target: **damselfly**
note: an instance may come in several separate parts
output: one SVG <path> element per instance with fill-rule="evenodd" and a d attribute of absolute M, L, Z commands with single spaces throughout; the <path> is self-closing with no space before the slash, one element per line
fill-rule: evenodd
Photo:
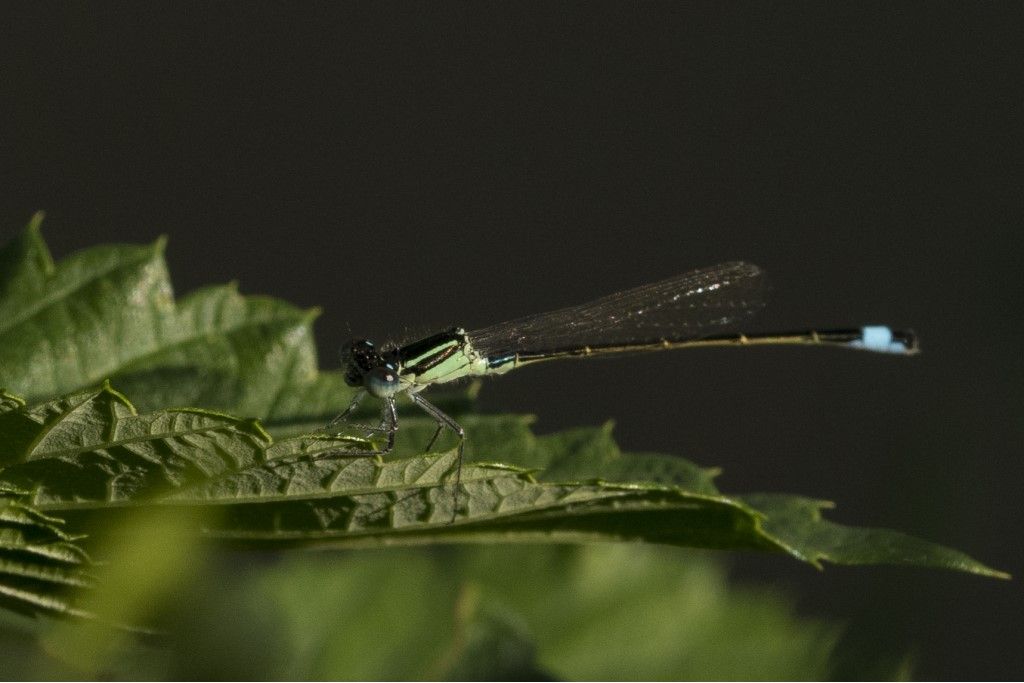
<path fill-rule="evenodd" d="M 779 345 L 830 346 L 902 355 L 916 354 L 918 347 L 914 333 L 876 326 L 818 331 L 748 334 L 735 331 L 763 306 L 765 279 L 761 268 L 744 262 L 732 262 L 693 271 L 651 284 L 612 294 L 588 303 L 513 320 L 475 331 L 453 328 L 402 346 L 377 347 L 369 340 L 353 340 L 341 352 L 347 385 L 360 388 L 347 410 L 332 421 L 326 430 L 348 418 L 367 394 L 383 402 L 380 424 L 370 430 L 386 435 L 385 445 L 373 450 L 332 452 L 320 457 L 352 457 L 381 456 L 393 450 L 398 423 L 395 397 L 404 393 L 438 425 L 426 448 L 428 452 L 446 427 L 458 437 L 453 500 L 453 520 L 457 513 L 465 433 L 457 422 L 421 396 L 421 392 L 431 386 L 470 377 L 498 375 L 526 365 L 549 360 L 701 347 Z"/>

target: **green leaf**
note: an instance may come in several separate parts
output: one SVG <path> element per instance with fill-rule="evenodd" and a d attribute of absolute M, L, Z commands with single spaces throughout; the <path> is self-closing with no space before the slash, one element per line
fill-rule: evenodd
<path fill-rule="evenodd" d="M 608 428 L 576 430 L 540 438 L 531 435 L 526 418 L 467 416 L 464 420 L 473 449 L 463 467 L 456 496 L 457 451 L 392 457 L 322 457 L 339 449 L 366 449 L 367 443 L 348 437 L 304 436 L 275 441 L 257 422 L 199 409 L 173 409 L 140 414 L 125 396 L 108 386 L 0 414 L 0 436 L 13 460 L 0 474 L 0 486 L 32 491 L 31 504 L 84 522 L 88 513 L 144 505 L 217 510 L 216 518 L 204 523 L 202 532 L 209 537 L 256 544 L 372 545 L 441 542 L 638 540 L 684 546 L 781 552 L 818 566 L 819 562 L 923 564 L 994 576 L 1001 575 L 955 551 L 887 531 L 855 529 L 821 519 L 819 505 L 796 496 L 755 496 L 745 499 L 723 495 L 712 485 L 713 474 L 681 459 L 655 454 L 622 454 Z M 432 430 L 427 422 L 412 423 L 412 438 Z M 495 459 L 486 447 L 493 442 Z"/>
<path fill-rule="evenodd" d="M 0 604 L 17 611 L 33 613 L 41 611 L 73 616 L 86 616 L 87 612 L 77 606 L 77 589 L 90 588 L 94 583 L 89 573 L 90 561 L 85 552 L 64 529 L 62 521 L 44 514 L 24 501 L 24 496 L 11 488 L 0 492 Z"/>
<path fill-rule="evenodd" d="M 19 408 L 25 405 L 25 400 L 16 395 L 12 394 L 1 388 L 0 389 L 0 413 Z"/>
<path fill-rule="evenodd" d="M 764 527 L 791 555 L 819 567 L 822 561 L 846 565 L 861 565 L 878 564 L 924 566 L 957 570 L 996 578 L 1009 579 L 1010 575 L 984 566 L 963 553 L 889 529 L 848 527 L 823 519 L 820 511 L 835 507 L 831 502 L 815 500 L 793 495 L 767 494 L 750 494 L 742 496 L 742 500 L 764 515 Z"/>
<path fill-rule="evenodd" d="M 60 395 L 110 379 L 137 397 L 144 409 L 193 405 L 282 420 L 323 418 L 352 393 L 336 376 L 319 380 L 311 328 L 317 310 L 305 311 L 273 298 L 240 295 L 235 284 L 205 288 L 175 302 L 164 256 L 165 238 L 148 246 L 116 245 L 95 247 L 73 254 L 55 265 L 40 234 L 41 215 L 36 217 L 19 237 L 0 250 L 0 384 L 34 400 Z"/>

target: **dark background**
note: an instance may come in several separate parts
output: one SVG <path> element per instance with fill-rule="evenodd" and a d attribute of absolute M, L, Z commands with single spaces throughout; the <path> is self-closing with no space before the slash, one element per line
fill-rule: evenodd
<path fill-rule="evenodd" d="M 486 384 L 484 408 L 538 413 L 540 431 L 614 419 L 624 448 L 677 453 L 726 470 L 719 483 L 726 491 L 783 490 L 836 500 L 837 521 L 894 527 L 956 547 L 1018 576 L 1022 573 L 1021 510 L 1024 377 L 1022 354 L 1022 19 L 1019 5 L 709 3 L 433 4 L 4 4 L 0 14 L 0 235 L 6 242 L 38 208 L 48 211 L 44 233 L 56 256 L 105 241 L 145 242 L 169 233 L 168 260 L 178 292 L 237 278 L 244 292 L 270 294 L 325 310 L 317 326 L 324 367 L 337 367 L 335 348 L 352 334 L 384 340 L 455 324 L 473 327 L 568 304 L 719 261 L 742 258 L 771 272 L 774 296 L 759 328 L 887 323 L 916 329 L 925 352 L 913 359 L 797 348 L 703 351 L 531 369 Z M 849 620 L 845 657 L 915 652 L 919 678 L 1018 678 L 1023 674 L 1021 585 L 929 570 L 830 567 L 823 575 L 778 557 L 733 557 L 740 579 L 771 581 L 798 596 L 801 612 Z"/>

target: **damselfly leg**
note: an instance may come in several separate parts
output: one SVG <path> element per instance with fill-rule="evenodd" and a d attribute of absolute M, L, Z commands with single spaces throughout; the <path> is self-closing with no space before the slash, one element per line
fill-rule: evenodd
<path fill-rule="evenodd" d="M 353 412 L 357 409 L 363 399 L 366 395 L 366 391 L 359 391 L 353 398 L 346 410 L 339 414 L 323 427 L 321 431 L 328 434 L 332 434 L 332 428 L 341 423 L 343 423 L 349 427 L 366 432 L 366 437 L 397 429 L 397 419 L 393 421 L 393 428 L 389 429 L 388 425 L 389 419 L 387 414 L 388 412 L 386 405 L 382 410 L 380 422 L 376 427 L 350 422 L 349 418 Z M 335 432 L 336 436 L 342 434 Z"/>
<path fill-rule="evenodd" d="M 367 432 L 367 436 L 376 433 L 382 433 L 387 434 L 387 439 L 385 444 L 379 448 L 363 450 L 351 450 L 339 449 L 317 454 L 316 459 L 345 458 L 378 457 L 386 455 L 394 449 L 395 438 L 398 427 L 397 412 L 395 404 L 395 398 L 391 397 L 384 399 L 383 404 L 380 424 L 376 427 L 349 423 L 347 419 L 357 407 L 365 392 L 359 392 L 353 399 L 348 408 L 329 422 L 321 431 L 328 436 L 346 436 L 333 430 L 340 422 Z"/>
<path fill-rule="evenodd" d="M 418 394 L 413 392 L 410 396 L 414 403 L 435 420 L 439 426 L 425 449 L 429 452 L 442 430 L 446 427 L 452 430 L 458 438 L 456 461 L 456 474 L 454 483 L 452 521 L 456 518 L 458 507 L 458 501 L 461 484 L 461 474 L 465 442 L 465 429 L 452 418 Z"/>
<path fill-rule="evenodd" d="M 384 398 L 380 425 L 376 428 L 348 422 L 348 418 L 357 408 L 366 393 L 361 391 L 357 393 L 346 410 L 330 421 L 323 429 L 324 433 L 332 431 L 340 424 L 344 423 L 349 426 L 375 433 L 387 433 L 387 442 L 379 449 L 360 451 L 339 450 L 317 455 L 318 458 L 339 457 L 343 458 L 378 457 L 389 454 L 394 448 L 395 438 L 398 427 L 398 420 L 394 397 Z M 410 394 L 411 401 L 436 422 L 437 427 L 427 445 L 424 452 L 430 451 L 445 428 L 450 429 L 458 438 L 454 487 L 452 497 L 453 502 L 452 521 L 457 517 L 465 439 L 465 430 L 459 423 L 418 394 Z M 395 501 L 400 502 L 417 495 L 413 494 Z"/>

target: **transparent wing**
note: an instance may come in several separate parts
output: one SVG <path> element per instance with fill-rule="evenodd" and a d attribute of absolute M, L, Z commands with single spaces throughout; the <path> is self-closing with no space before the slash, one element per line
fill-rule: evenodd
<path fill-rule="evenodd" d="M 766 285 L 763 271 L 757 266 L 741 262 L 731 262 L 689 272 L 672 278 L 609 295 L 588 303 L 525 317 L 491 326 L 468 334 L 469 340 L 477 350 L 487 357 L 510 353 L 537 355 L 562 353 L 581 348 L 601 349 L 666 341 L 677 342 L 705 337 L 726 331 L 762 308 Z"/>

